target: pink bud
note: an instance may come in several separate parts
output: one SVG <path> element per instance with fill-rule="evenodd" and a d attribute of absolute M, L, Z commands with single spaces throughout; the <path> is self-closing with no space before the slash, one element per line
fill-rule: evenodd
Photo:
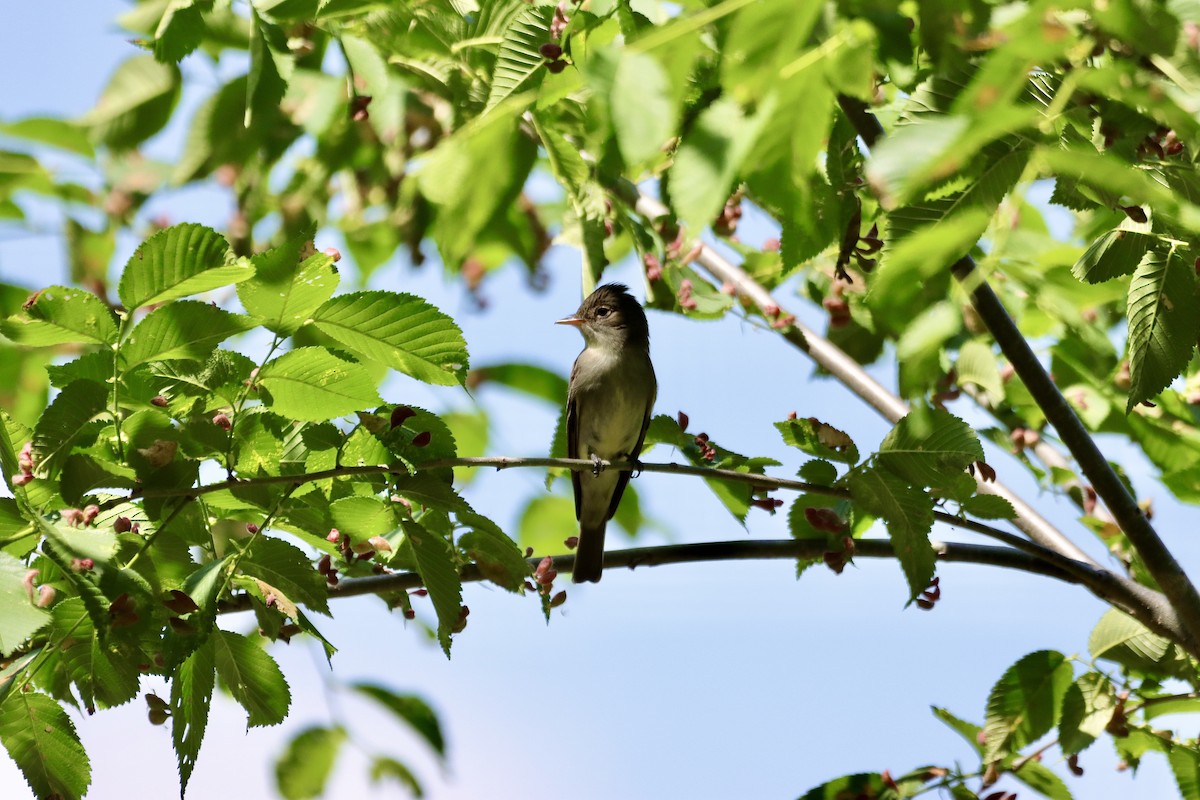
<path fill-rule="evenodd" d="M 259 526 L 253 523 L 246 523 L 246 528 L 247 532 L 251 534 L 255 534 L 259 532 Z"/>
<path fill-rule="evenodd" d="M 47 608 L 53 603 L 56 595 L 56 591 L 54 587 L 49 585 L 42 585 L 38 587 L 38 596 L 36 604 L 39 608 Z"/>
<path fill-rule="evenodd" d="M 223 430 L 228 431 L 232 429 L 232 423 L 230 417 L 223 413 L 217 413 L 212 419 L 212 423 Z"/>
<path fill-rule="evenodd" d="M 329 257 L 336 263 L 340 261 L 342 256 L 339 250 L 334 247 L 328 247 L 323 250 L 323 254 Z"/>

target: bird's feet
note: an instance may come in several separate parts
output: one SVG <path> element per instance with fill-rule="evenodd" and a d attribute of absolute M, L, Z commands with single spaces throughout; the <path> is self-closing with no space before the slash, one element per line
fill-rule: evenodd
<path fill-rule="evenodd" d="M 598 454 L 592 453 L 591 458 L 593 465 L 593 476 L 598 477 L 603 468 L 602 460 Z"/>
<path fill-rule="evenodd" d="M 644 469 L 643 464 L 637 456 L 629 456 L 628 461 L 633 465 L 634 469 L 631 477 L 640 477 Z"/>

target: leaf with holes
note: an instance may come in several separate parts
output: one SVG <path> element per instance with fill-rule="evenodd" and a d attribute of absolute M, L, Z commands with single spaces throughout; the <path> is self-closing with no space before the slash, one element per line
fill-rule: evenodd
<path fill-rule="evenodd" d="M 305 323 L 316 309 L 331 297 L 339 282 L 338 272 L 331 257 L 323 253 L 316 253 L 302 260 L 300 254 L 304 242 L 304 238 L 298 238 L 255 256 L 250 260 L 256 270 L 254 276 L 238 285 L 238 296 L 248 313 L 261 321 L 264 326 L 277 333 L 290 335 Z"/>
<path fill-rule="evenodd" d="M 0 322 L 0 331 L 15 342 L 32 346 L 79 343 L 94 344 L 111 344 L 117 341 L 118 331 L 113 311 L 94 293 L 68 287 L 52 286 L 38 293 L 34 302 L 22 313 Z"/>

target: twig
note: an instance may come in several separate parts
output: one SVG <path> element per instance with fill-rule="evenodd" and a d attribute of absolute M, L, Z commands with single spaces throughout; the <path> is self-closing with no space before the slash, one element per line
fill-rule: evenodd
<path fill-rule="evenodd" d="M 951 272 L 969 291 L 976 311 L 1046 417 L 1121 529 L 1125 533 L 1175 611 L 1187 636 L 1181 641 L 1190 652 L 1200 655 L 1200 594 L 1102 453 L 1094 440 L 1047 372 L 984 276 L 978 274 L 972 257 L 965 255 L 952 265 Z M 871 113 L 853 100 L 841 100 L 843 108 L 863 140 L 871 146 L 883 136 L 883 128 Z"/>
<path fill-rule="evenodd" d="M 716 561 L 818 558 L 830 547 L 824 539 L 801 540 L 755 540 L 712 542 L 626 549 L 605 552 L 604 563 L 605 570 Z M 1037 558 L 1004 547 L 932 541 L 939 560 L 951 563 L 974 563 L 1009 568 L 1053 578 L 1069 583 L 1080 583 L 1074 576 Z M 411 590 L 425 585 L 417 573 L 405 572 L 384 575 L 345 579 L 329 591 L 330 599 Z M 855 540 L 855 557 L 874 558 L 895 558 L 894 550 L 890 541 L 879 539 Z M 250 596 L 242 594 L 219 605 L 219 613 L 233 613 L 250 609 Z M 565 573 L 573 570 L 575 555 L 552 555 L 556 571 Z M 482 581 L 484 577 L 475 565 L 467 565 L 460 573 L 463 582 Z M 531 570 L 542 558 L 538 557 L 529 559 Z"/>

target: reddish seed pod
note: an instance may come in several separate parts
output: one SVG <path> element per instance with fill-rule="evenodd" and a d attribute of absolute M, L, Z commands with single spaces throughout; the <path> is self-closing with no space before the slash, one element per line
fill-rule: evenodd
<path fill-rule="evenodd" d="M 341 255 L 340 250 L 334 247 L 327 247 L 322 252 L 336 263 L 340 261 L 342 256 Z"/>
<path fill-rule="evenodd" d="M 681 410 L 677 414 L 677 422 L 681 430 L 686 431 L 687 428 L 690 421 L 688 415 Z"/>
<path fill-rule="evenodd" d="M 564 604 L 567 598 L 567 594 L 566 590 L 561 590 L 552 597 L 549 602 L 549 608 L 555 608 Z"/>
<path fill-rule="evenodd" d="M 166 397 L 162 395 L 157 395 L 150 400 L 151 405 L 161 408 L 167 407 L 168 401 Z"/>
<path fill-rule="evenodd" d="M 127 517 L 122 516 L 117 518 L 114 522 L 114 531 L 118 533 L 126 533 L 132 530 L 132 521 Z"/>
<path fill-rule="evenodd" d="M 403 615 L 407 620 L 411 620 L 415 619 L 415 612 L 412 608 L 403 610 Z"/>
<path fill-rule="evenodd" d="M 326 554 L 319 560 L 317 568 L 318 573 L 322 575 L 327 575 L 331 570 L 331 559 L 330 555 Z"/>
<path fill-rule="evenodd" d="M 412 443 L 414 447 L 422 448 L 428 445 L 431 440 L 431 434 L 428 430 L 417 434 L 414 438 Z"/>
<path fill-rule="evenodd" d="M 577 548 L 579 541 L 579 536 L 571 536 L 564 541 L 564 545 L 569 549 L 573 550 Z"/>
<path fill-rule="evenodd" d="M 212 419 L 213 424 L 225 431 L 230 431 L 232 428 L 232 422 L 229 416 L 223 413 L 217 413 Z"/>
<path fill-rule="evenodd" d="M 558 60 L 563 55 L 563 49 L 558 43 L 552 42 L 546 42 L 539 47 L 539 53 L 546 59 L 552 61 Z"/>
<path fill-rule="evenodd" d="M 553 74 L 558 74 L 564 71 L 567 65 L 567 61 L 559 60 L 545 62 L 545 66 L 548 71 Z"/>
<path fill-rule="evenodd" d="M 332 528 L 326 538 L 326 541 L 335 544 L 339 542 L 341 537 L 340 531 L 336 528 Z"/>
<path fill-rule="evenodd" d="M 411 594 L 418 597 L 424 597 L 428 596 L 428 590 L 424 588 L 418 588 L 420 589 L 412 590 Z"/>
<path fill-rule="evenodd" d="M 255 534 L 259 532 L 259 528 L 256 524 L 252 523 L 246 523 L 246 528 L 247 532 L 251 534 Z"/>
<path fill-rule="evenodd" d="M 392 411 L 390 415 L 390 424 L 391 428 L 395 428 L 401 425 L 408 419 L 416 415 L 415 411 L 409 407 L 404 405 L 397 405 Z"/>

